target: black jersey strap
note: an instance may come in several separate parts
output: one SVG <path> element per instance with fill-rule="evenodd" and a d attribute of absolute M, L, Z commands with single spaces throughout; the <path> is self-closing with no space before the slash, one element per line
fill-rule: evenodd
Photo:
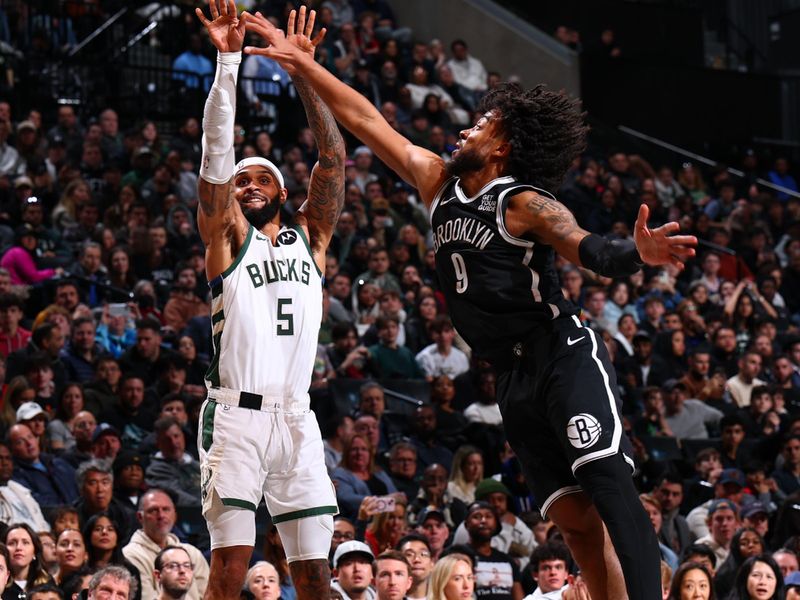
<path fill-rule="evenodd" d="M 636 248 L 635 243 L 629 240 L 608 240 L 596 234 L 592 233 L 582 239 L 579 245 L 579 256 L 583 266 L 603 276 L 610 277 L 622 277 L 631 275 L 637 272 L 644 264 Z"/>

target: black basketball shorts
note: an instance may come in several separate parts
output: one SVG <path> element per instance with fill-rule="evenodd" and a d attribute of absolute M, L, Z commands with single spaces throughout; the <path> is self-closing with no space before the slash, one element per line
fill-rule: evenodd
<path fill-rule="evenodd" d="M 504 366 L 498 363 L 497 396 L 508 441 L 522 464 L 523 472 L 543 514 L 562 495 L 582 491 L 573 473 L 580 467 L 589 462 L 621 453 L 633 470 L 632 447 L 623 429 L 621 418 L 621 404 L 617 390 L 616 375 L 601 337 L 573 316 L 556 319 L 539 328 L 531 338 L 515 346 L 512 357 Z"/>

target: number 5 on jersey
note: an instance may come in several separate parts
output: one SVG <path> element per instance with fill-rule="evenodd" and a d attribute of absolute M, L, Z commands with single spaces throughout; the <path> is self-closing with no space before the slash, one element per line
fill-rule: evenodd
<path fill-rule="evenodd" d="M 277 298 L 277 335 L 284 336 L 290 336 L 294 334 L 293 315 L 291 312 L 286 311 L 292 307 L 292 298 Z"/>

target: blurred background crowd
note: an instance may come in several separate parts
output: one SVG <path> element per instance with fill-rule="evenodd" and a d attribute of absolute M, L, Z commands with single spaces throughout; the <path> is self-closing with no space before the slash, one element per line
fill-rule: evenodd
<path fill-rule="evenodd" d="M 72 598 L 99 566 L 122 564 L 139 578 L 141 598 L 202 596 L 208 574 L 208 538 L 200 511 L 200 471 L 197 459 L 198 413 L 205 396 L 204 374 L 213 353 L 204 253 L 195 222 L 202 105 L 214 74 L 214 55 L 189 2 L 136 4 L 89 1 L 0 2 L 0 434 L 0 542 L 0 558 L 10 573 L 3 598 Z M 601 335 L 613 360 L 626 431 L 636 447 L 636 481 L 661 542 L 666 597 L 681 598 L 683 582 L 705 577 L 718 598 L 745 599 L 751 573 L 769 568 L 779 594 L 796 593 L 800 527 L 800 195 L 789 155 L 741 148 L 735 169 L 592 141 L 555 193 L 587 231 L 628 239 L 640 204 L 649 205 L 652 225 L 675 221 L 700 240 L 697 256 L 682 270 L 649 267 L 626 279 L 609 281 L 559 258 L 557 266 L 565 296 L 582 308 L 581 320 Z M 426 210 L 413 190 L 353 139 L 349 139 L 345 204 L 327 258 L 322 325 L 311 393 L 340 507 L 330 555 L 336 578 L 331 597 L 361 598 L 558 598 L 575 567 L 557 529 L 539 513 L 503 434 L 492 366 L 464 344 L 452 324 L 436 278 L 432 238 Z M 460 130 L 470 126 L 483 93 L 516 74 L 489 71 L 464 39 L 419 39 L 384 0 L 311 1 L 328 33 L 316 60 L 370 99 L 391 124 L 414 142 L 448 159 Z M 248 55 L 241 68 L 235 143 L 237 158 L 261 155 L 280 165 L 290 195 L 281 218 L 289 220 L 305 199 L 316 148 L 290 77 L 272 60 Z M 295 595 L 278 534 L 260 507 L 255 561 L 244 594 L 289 600 Z M 96 38 L 118 36 L 121 11 L 140 37 L 114 51 L 133 54 L 158 76 L 125 79 L 102 61 L 90 73 L 64 68 L 66 60 Z M 610 61 L 626 54 L 610 28 L 589 42 L 566 25 L 553 30 L 555 40 Z M 294 2 L 247 2 L 239 8 L 259 9 L 282 27 Z M 133 101 L 150 117 L 126 119 Z"/>

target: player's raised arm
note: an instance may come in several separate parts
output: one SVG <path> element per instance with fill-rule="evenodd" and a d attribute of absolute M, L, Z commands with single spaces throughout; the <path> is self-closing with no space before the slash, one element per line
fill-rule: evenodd
<path fill-rule="evenodd" d="M 522 193 L 513 198 L 507 218 L 514 230 L 551 246 L 560 254 L 575 264 L 583 266 L 603 276 L 612 277 L 628 276 L 639 270 L 644 263 L 654 266 L 669 264 L 683 270 L 685 261 L 695 255 L 696 237 L 673 234 L 679 233 L 679 224 L 674 222 L 652 229 L 647 227 L 649 211 L 646 205 L 642 204 L 634 230 L 634 242 L 627 240 L 609 240 L 580 228 L 570 210 L 558 201 L 531 191 Z"/>
<path fill-rule="evenodd" d="M 306 36 L 292 36 L 291 40 L 259 14 L 247 16 L 247 29 L 263 37 L 270 45 L 266 48 L 247 47 L 244 52 L 252 54 L 263 54 L 277 61 L 292 75 L 299 72 L 316 91 L 338 121 L 375 152 L 378 157 L 406 181 L 418 189 L 424 201 L 429 204 L 445 179 L 444 162 L 439 156 L 423 148 L 414 145 L 390 126 L 375 107 L 362 95 L 338 79 L 314 61 L 313 54 L 308 52 L 308 46 L 313 44 Z"/>
<path fill-rule="evenodd" d="M 346 148 L 334 117 L 319 96 L 299 72 L 294 72 L 292 79 L 303 104 L 309 124 L 317 144 L 319 156 L 311 175 L 307 200 L 298 211 L 298 216 L 306 220 L 309 231 L 310 242 L 315 255 L 320 257 L 323 265 L 325 253 L 344 203 L 344 165 L 346 157 Z M 324 39 L 324 28 L 316 38 L 309 40 L 314 27 L 315 11 L 311 10 L 306 21 L 306 7 L 302 6 L 299 11 L 291 10 L 287 26 L 287 38 L 291 41 L 295 35 L 311 41 L 310 51 L 313 56 L 314 48 Z"/>
<path fill-rule="evenodd" d="M 237 228 L 246 234 L 247 224 L 233 195 L 232 179 L 234 168 L 234 152 L 233 145 L 237 78 L 245 31 L 244 20 L 237 17 L 235 0 L 222 0 L 217 8 L 217 0 L 209 0 L 208 4 L 212 19 L 208 19 L 200 8 L 196 8 L 196 14 L 207 30 L 211 40 L 218 51 L 216 75 L 205 105 L 203 118 L 202 159 L 199 174 L 198 190 L 199 196 L 198 225 L 201 236 L 207 247 L 207 260 L 213 263 L 231 258 L 237 248 L 231 237 Z M 220 270 L 209 264 L 209 273 L 225 270 L 223 265 Z"/>

